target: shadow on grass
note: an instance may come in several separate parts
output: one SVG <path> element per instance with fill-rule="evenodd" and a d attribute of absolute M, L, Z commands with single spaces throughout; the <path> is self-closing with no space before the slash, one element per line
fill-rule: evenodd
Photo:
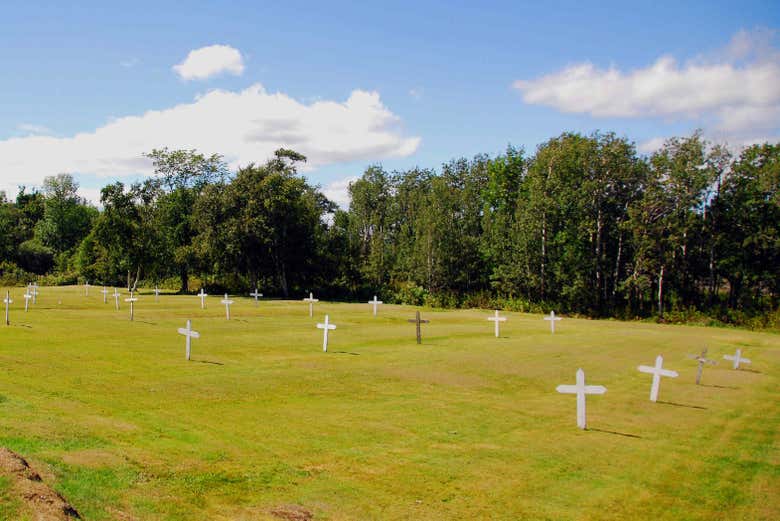
<path fill-rule="evenodd" d="M 341 351 L 330 351 L 330 353 L 335 354 L 346 354 L 350 355 L 359 356 L 360 354 L 360 353 Z"/>
<path fill-rule="evenodd" d="M 134 322 L 146 324 L 156 326 L 157 324 L 158 323 L 148 321 L 140 320 L 134 320 Z"/>
<path fill-rule="evenodd" d="M 219 362 L 206 360 L 190 359 L 190 362 L 194 362 L 206 364 L 217 365 L 218 365 L 222 366 L 226 364 Z"/>
<path fill-rule="evenodd" d="M 739 388 L 740 387 L 733 386 L 729 386 L 713 384 L 700 384 L 701 387 L 706 387 L 724 389 L 738 390 Z"/>
<path fill-rule="evenodd" d="M 753 369 L 743 368 L 739 368 L 738 371 L 740 371 L 758 374 L 763 374 L 761 371 Z"/>
<path fill-rule="evenodd" d="M 693 405 L 687 404 L 682 404 L 674 402 L 662 401 L 660 401 L 660 400 L 655 403 L 669 405 L 679 407 L 692 408 L 694 409 L 707 410 L 707 408 L 702 406 Z"/>
<path fill-rule="evenodd" d="M 590 428 L 590 427 L 586 430 L 594 432 L 606 433 L 625 437 L 638 439 L 642 439 L 642 437 L 638 435 L 631 434 L 614 431 L 595 428 Z"/>

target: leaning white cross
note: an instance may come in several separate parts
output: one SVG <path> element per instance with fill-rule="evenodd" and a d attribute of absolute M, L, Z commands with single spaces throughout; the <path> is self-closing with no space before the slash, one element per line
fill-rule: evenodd
<path fill-rule="evenodd" d="M 133 292 L 131 289 L 131 294 L 130 298 L 123 299 L 125 300 L 125 301 L 130 303 L 130 320 L 133 321 L 134 319 L 134 302 L 138 301 L 138 298 L 133 296 Z"/>
<path fill-rule="evenodd" d="M 493 317 L 490 317 L 486 320 L 494 322 L 494 327 L 495 337 L 498 338 L 500 334 L 500 322 L 504 322 L 508 318 L 499 316 L 499 310 L 495 310 Z"/>
<path fill-rule="evenodd" d="M 650 394 L 650 399 L 652 402 L 656 402 L 658 397 L 661 376 L 672 377 L 678 377 L 678 372 L 671 370 L 663 369 L 663 355 L 658 355 L 655 362 L 655 366 L 651 366 L 641 365 L 637 367 L 640 372 L 652 374 L 653 376 L 652 384 Z"/>
<path fill-rule="evenodd" d="M 109 292 L 105 286 L 103 286 L 103 289 L 99 292 L 103 294 L 103 303 L 106 304 L 107 302 L 107 296 Z"/>
<path fill-rule="evenodd" d="M 112 296 L 114 297 L 115 301 L 115 307 L 117 311 L 120 309 L 119 302 L 119 297 L 122 295 L 116 290 L 118 289 L 114 288 L 114 292 Z"/>
<path fill-rule="evenodd" d="M 6 296 L 3 302 L 5 303 L 5 319 L 6 325 L 10 325 L 9 316 L 9 305 L 14 302 L 11 300 L 9 291 L 6 291 Z"/>
<path fill-rule="evenodd" d="M 697 373 L 696 380 L 696 384 L 699 385 L 702 377 L 703 369 L 706 364 L 713 365 L 717 363 L 715 361 L 707 358 L 707 352 L 709 348 L 705 347 L 700 355 L 688 355 L 688 358 L 695 359 L 698 363 Z"/>
<path fill-rule="evenodd" d="M 301 299 L 304 301 L 309 303 L 309 316 L 312 317 L 313 315 L 313 304 L 319 300 L 313 297 L 313 293 L 310 292 L 310 294 L 308 298 Z"/>
<path fill-rule="evenodd" d="M 578 369 L 576 376 L 576 385 L 560 385 L 556 387 L 557 393 L 576 394 L 577 398 L 577 424 L 580 429 L 586 429 L 586 394 L 604 394 L 607 390 L 604 386 L 596 385 L 585 385 L 585 376 L 582 369 Z"/>
<path fill-rule="evenodd" d="M 200 336 L 199 332 L 192 330 L 191 325 L 191 321 L 187 319 L 186 328 L 178 328 L 178 333 L 186 337 L 185 343 L 186 347 L 186 360 L 190 360 L 191 346 L 191 338 L 199 338 Z"/>
<path fill-rule="evenodd" d="M 155 302 L 159 302 L 159 295 L 160 291 L 156 285 L 154 290 L 155 298 Z"/>
<path fill-rule="evenodd" d="M 257 307 L 258 304 L 259 306 L 258 298 L 263 296 L 263 294 L 259 292 L 257 288 L 255 288 L 254 292 L 249 294 L 252 298 L 253 296 Z"/>
<path fill-rule="evenodd" d="M 225 305 L 226 311 L 226 319 L 230 321 L 230 305 L 234 303 L 234 301 L 229 299 L 227 293 L 226 293 L 223 300 L 221 300 L 221 303 Z"/>
<path fill-rule="evenodd" d="M 378 300 L 376 294 L 373 299 L 373 300 L 368 301 L 368 305 L 373 305 L 373 316 L 377 316 L 377 306 L 383 304 L 383 302 Z"/>
<path fill-rule="evenodd" d="M 724 355 L 723 357 L 724 359 L 733 361 L 733 369 L 738 369 L 741 363 L 746 363 L 748 364 L 752 362 L 749 359 L 742 357 L 741 349 L 737 349 L 735 355 Z"/>
<path fill-rule="evenodd" d="M 336 330 L 336 325 L 329 323 L 329 316 L 326 314 L 324 323 L 319 323 L 315 326 L 320 329 L 323 329 L 324 333 L 323 344 L 323 351 L 327 353 L 328 339 L 328 330 Z"/>
<path fill-rule="evenodd" d="M 200 297 L 201 301 L 201 308 L 204 309 L 205 309 L 205 299 L 208 295 L 205 292 L 203 288 L 201 288 L 200 293 L 197 295 Z"/>
<path fill-rule="evenodd" d="M 552 334 L 556 333 L 555 332 L 555 322 L 558 321 L 563 320 L 559 317 L 556 317 L 554 311 L 551 311 L 549 316 L 544 317 L 544 320 L 546 320 L 550 321 L 551 331 Z"/>

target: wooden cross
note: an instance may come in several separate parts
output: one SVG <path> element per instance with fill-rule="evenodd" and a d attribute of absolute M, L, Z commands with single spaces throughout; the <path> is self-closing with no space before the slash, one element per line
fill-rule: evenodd
<path fill-rule="evenodd" d="M 377 300 L 377 296 L 375 295 L 373 299 L 373 300 L 368 301 L 368 305 L 373 305 L 373 316 L 377 316 L 377 306 L 383 304 L 383 302 Z"/>
<path fill-rule="evenodd" d="M 115 301 L 115 307 L 117 311 L 120 309 L 119 301 L 119 297 L 122 295 L 116 290 L 118 289 L 114 288 L 114 292 L 112 296 L 114 297 Z"/>
<path fill-rule="evenodd" d="M 263 294 L 261 293 L 259 293 L 258 288 L 255 288 L 254 292 L 249 294 L 252 297 L 254 297 L 256 305 L 256 306 L 259 305 L 258 298 L 263 296 Z"/>
<path fill-rule="evenodd" d="M 678 372 L 671 370 L 663 369 L 663 356 L 658 354 L 654 366 L 641 365 L 637 367 L 640 372 L 652 374 L 653 377 L 650 394 L 650 399 L 652 402 L 656 402 L 658 397 L 661 376 L 672 377 L 678 377 Z"/>
<path fill-rule="evenodd" d="M 585 385 L 585 376 L 583 371 L 580 367 L 576 374 L 576 385 L 558 385 L 556 389 L 558 393 L 576 394 L 577 398 L 577 424 L 580 429 L 586 429 L 586 395 L 591 394 L 604 394 L 607 390 L 604 386 L 596 385 Z"/>
<path fill-rule="evenodd" d="M 700 385 L 704 365 L 707 364 L 713 365 L 717 362 L 706 357 L 708 350 L 706 346 L 700 355 L 688 355 L 688 358 L 695 359 L 698 363 L 697 373 L 696 380 L 696 384 Z"/>
<path fill-rule="evenodd" d="M 131 289 L 131 294 L 130 298 L 126 298 L 125 301 L 130 303 L 130 320 L 133 321 L 134 319 L 134 302 L 138 301 L 138 298 L 133 296 L 133 292 Z"/>
<path fill-rule="evenodd" d="M 221 300 L 221 303 L 225 305 L 226 311 L 226 319 L 230 321 L 230 305 L 234 303 L 234 301 L 229 299 L 227 293 L 226 293 L 223 300 Z"/>
<path fill-rule="evenodd" d="M 313 297 L 313 293 L 310 292 L 309 298 L 305 298 L 302 300 L 309 303 L 309 316 L 313 318 L 313 304 L 319 300 Z"/>
<path fill-rule="evenodd" d="M 336 324 L 329 324 L 329 316 L 326 314 L 324 323 L 319 323 L 315 326 L 320 329 L 323 329 L 324 333 L 323 342 L 323 351 L 327 353 L 328 339 L 328 330 L 336 330 Z"/>
<path fill-rule="evenodd" d="M 508 318 L 499 316 L 499 310 L 495 310 L 493 317 L 490 317 L 486 320 L 494 322 L 494 327 L 495 337 L 499 339 L 500 331 L 500 322 L 504 322 Z"/>
<path fill-rule="evenodd" d="M 543 318 L 546 320 L 550 321 L 551 330 L 551 334 L 555 334 L 555 322 L 558 321 L 563 320 L 559 317 L 556 317 L 554 311 L 551 311 L 549 316 Z"/>
<path fill-rule="evenodd" d="M 724 359 L 733 361 L 733 369 L 738 369 L 741 363 L 745 363 L 750 364 L 751 360 L 748 359 L 743 357 L 742 358 L 741 349 L 737 349 L 735 355 L 724 355 L 723 357 Z"/>
<path fill-rule="evenodd" d="M 201 288 L 200 293 L 197 295 L 200 297 L 201 303 L 201 308 L 204 309 L 205 309 L 205 299 L 208 295 L 205 292 L 203 288 Z"/>
<path fill-rule="evenodd" d="M 187 319 L 186 328 L 178 328 L 178 333 L 185 336 L 186 356 L 186 360 L 190 360 L 191 346 L 191 338 L 199 338 L 200 336 L 199 332 L 192 330 L 191 325 L 191 321 Z"/>
<path fill-rule="evenodd" d="M 23 296 L 25 300 L 25 312 L 28 312 L 28 308 L 30 299 L 32 299 L 32 295 L 29 292 L 29 288 L 28 288 Z"/>
<path fill-rule="evenodd" d="M 156 285 L 154 289 L 155 298 L 155 302 L 159 302 L 159 295 L 160 291 Z"/>
<path fill-rule="evenodd" d="M 422 320 L 420 315 L 420 311 L 416 311 L 416 315 L 415 319 L 408 319 L 408 323 L 416 323 L 416 340 L 417 344 L 421 344 L 421 324 L 431 322 L 428 320 Z"/>
<path fill-rule="evenodd" d="M 103 303 L 106 304 L 107 302 L 107 296 L 109 292 L 105 286 L 103 286 L 103 288 L 100 293 L 104 294 L 103 295 Z"/>
<path fill-rule="evenodd" d="M 3 302 L 5 303 L 5 321 L 7 326 L 10 325 L 9 314 L 9 305 L 14 302 L 11 300 L 9 291 L 6 291 L 6 296 Z"/>

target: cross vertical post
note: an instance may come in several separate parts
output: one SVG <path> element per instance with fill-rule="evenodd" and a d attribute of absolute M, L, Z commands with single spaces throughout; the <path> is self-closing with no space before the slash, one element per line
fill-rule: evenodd
<path fill-rule="evenodd" d="M 658 354 L 654 366 L 648 366 L 642 365 L 638 366 L 638 370 L 641 372 L 652 374 L 653 377 L 650 394 L 650 399 L 652 402 L 656 402 L 658 397 L 661 376 L 672 377 L 677 377 L 678 373 L 675 371 L 663 369 L 663 356 Z"/>
<path fill-rule="evenodd" d="M 328 330 L 336 330 L 336 325 L 329 323 L 329 316 L 325 314 L 325 319 L 324 323 L 317 323 L 316 327 L 323 330 L 323 352 L 327 352 L 328 340 Z"/>

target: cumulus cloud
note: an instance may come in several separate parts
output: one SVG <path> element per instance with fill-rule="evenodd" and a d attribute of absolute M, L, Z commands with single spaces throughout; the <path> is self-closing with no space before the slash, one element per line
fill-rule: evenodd
<path fill-rule="evenodd" d="M 343 209 L 347 209 L 349 206 L 351 201 L 348 190 L 350 184 L 360 179 L 360 176 L 351 176 L 346 178 L 340 179 L 333 181 L 322 188 L 322 192 L 327 198 L 336 203 Z"/>
<path fill-rule="evenodd" d="M 190 51 L 186 58 L 180 63 L 173 66 L 173 70 L 184 80 L 200 80 L 209 78 L 222 73 L 228 73 L 239 76 L 243 73 L 245 68 L 242 55 L 237 49 L 226 45 L 212 45 Z"/>
<path fill-rule="evenodd" d="M 53 132 L 46 126 L 27 123 L 22 123 L 17 126 L 17 130 L 23 133 L 31 135 L 47 135 Z"/>
<path fill-rule="evenodd" d="M 659 118 L 666 120 L 690 120 L 705 128 L 709 134 L 744 142 L 751 135 L 768 135 L 780 127 L 780 53 L 770 45 L 774 32 L 767 30 L 759 30 L 752 32 L 742 31 L 736 34 L 726 49 L 681 65 L 673 56 L 662 56 L 646 67 L 625 71 L 614 67 L 600 68 L 591 63 L 579 63 L 536 79 L 515 81 L 513 86 L 521 92 L 525 103 L 549 106 L 566 113 L 584 113 L 596 117 Z"/>
<path fill-rule="evenodd" d="M 34 135 L 0 140 L 0 188 L 12 193 L 17 185 L 39 185 L 44 176 L 64 172 L 108 178 L 128 177 L 151 174 L 151 163 L 142 155 L 155 148 L 196 149 L 207 154 L 222 153 L 231 167 L 265 161 L 280 147 L 291 148 L 308 156 L 307 169 L 343 162 L 408 156 L 416 151 L 421 138 L 405 136 L 398 117 L 383 105 L 378 93 L 355 89 L 345 101 L 323 100 L 305 104 L 282 93 L 269 93 L 259 83 L 241 91 L 214 90 L 198 97 L 192 102 L 114 120 L 94 130 L 65 137 Z"/>

